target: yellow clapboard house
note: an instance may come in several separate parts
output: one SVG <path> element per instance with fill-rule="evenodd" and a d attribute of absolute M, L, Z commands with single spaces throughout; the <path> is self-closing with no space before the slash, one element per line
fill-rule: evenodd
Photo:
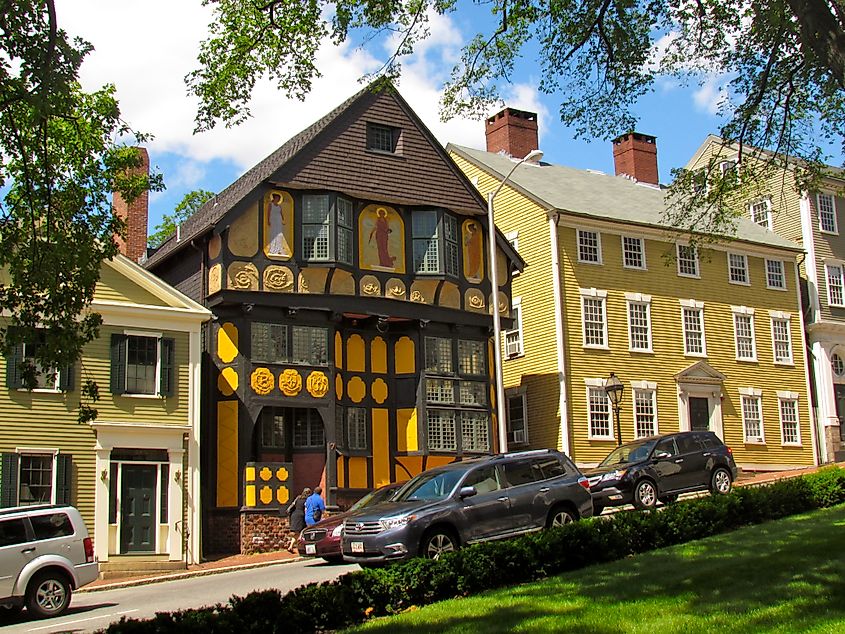
<path fill-rule="evenodd" d="M 508 449 L 557 447 L 569 453 L 581 466 L 595 465 L 619 442 L 657 433 L 691 429 L 712 429 L 732 448 L 738 464 L 747 469 L 781 469 L 817 463 L 817 442 L 811 417 L 797 267 L 801 248 L 751 221 L 740 221 L 735 240 L 690 246 L 661 221 L 665 195 L 658 183 L 654 138 L 632 133 L 615 140 L 616 169 L 632 176 L 607 174 L 542 163 L 520 165 L 494 199 L 495 221 L 528 265 L 512 282 L 515 328 L 503 333 L 503 369 L 508 405 Z M 536 114 L 508 109 L 487 121 L 488 152 L 452 145 L 446 149 L 484 195 L 496 190 L 519 158 L 537 147 Z M 618 427 L 603 385 L 613 372 L 625 385 Z"/>

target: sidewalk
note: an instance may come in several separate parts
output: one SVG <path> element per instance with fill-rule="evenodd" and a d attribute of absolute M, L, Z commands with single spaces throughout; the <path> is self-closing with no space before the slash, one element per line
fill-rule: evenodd
<path fill-rule="evenodd" d="M 82 593 L 134 586 L 219 573 L 242 569 L 254 568 L 302 560 L 301 556 L 284 551 L 276 551 L 252 555 L 243 555 L 239 554 L 212 558 L 199 564 L 189 566 L 187 570 L 162 573 L 150 576 L 134 576 L 121 579 L 98 580 L 76 591 Z M 820 467 L 804 467 L 792 470 L 773 472 L 741 472 L 736 482 L 736 486 L 751 486 L 769 483 L 780 479 L 800 476 L 816 471 Z M 845 469 L 845 461 L 835 465 Z"/>

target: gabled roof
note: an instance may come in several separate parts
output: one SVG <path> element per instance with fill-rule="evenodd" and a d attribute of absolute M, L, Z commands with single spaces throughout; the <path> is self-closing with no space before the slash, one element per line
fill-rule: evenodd
<path fill-rule="evenodd" d="M 726 380 L 727 376 L 717 370 L 705 360 L 700 360 L 674 375 L 675 380 L 680 383 L 717 384 L 721 384 Z"/>
<path fill-rule="evenodd" d="M 614 176 L 594 171 L 543 163 L 537 164 L 525 164 L 511 175 L 509 184 L 550 212 L 652 228 L 670 232 L 677 230 L 662 219 L 666 207 L 666 188 L 636 182 L 624 176 Z M 513 166 L 513 159 L 505 155 L 449 144 L 447 148 L 500 180 L 508 174 Z M 799 246 L 745 218 L 739 218 L 735 235 L 725 238 L 766 246 L 801 251 Z"/>
<path fill-rule="evenodd" d="M 337 189 L 350 195 L 406 205 L 442 205 L 465 215 L 484 215 L 487 203 L 452 160 L 440 144 L 390 82 L 377 80 L 348 99 L 310 126 L 293 137 L 204 205 L 180 227 L 179 236 L 172 236 L 146 261 L 145 266 L 152 267 L 213 228 L 225 214 L 263 183 L 307 189 Z M 406 161 L 393 163 L 393 172 L 363 164 L 353 164 L 343 152 L 343 137 L 353 125 L 365 125 L 363 119 L 368 117 L 409 120 L 415 131 L 415 139 L 406 152 Z M 438 174 L 419 174 L 418 180 L 408 173 L 413 163 L 411 159 L 418 159 L 433 168 Z M 340 170 L 333 170 L 332 162 L 350 173 L 342 185 L 336 185 Z M 395 192 L 391 188 L 391 176 L 396 179 Z M 512 259 L 521 262 L 515 254 L 508 251 Z M 372 176 L 373 186 L 369 186 L 367 175 Z M 374 162 L 382 157 L 373 155 L 369 158 Z"/>

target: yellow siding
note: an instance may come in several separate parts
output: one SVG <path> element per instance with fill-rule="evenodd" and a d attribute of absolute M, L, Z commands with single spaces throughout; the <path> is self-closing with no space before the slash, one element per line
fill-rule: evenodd
<path fill-rule="evenodd" d="M 167 306 L 167 303 L 152 293 L 141 287 L 131 280 L 116 271 L 108 265 L 102 265 L 100 280 L 97 283 L 94 296 L 95 300 L 161 306 Z"/>

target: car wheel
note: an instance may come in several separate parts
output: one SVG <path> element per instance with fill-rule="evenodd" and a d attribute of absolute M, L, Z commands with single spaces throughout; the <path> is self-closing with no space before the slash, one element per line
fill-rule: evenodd
<path fill-rule="evenodd" d="M 29 613 L 39 618 L 46 618 L 58 616 L 66 610 L 70 602 L 71 596 L 71 587 L 67 580 L 62 574 L 53 572 L 40 573 L 31 581 L 28 587 L 26 597 L 26 606 Z"/>
<path fill-rule="evenodd" d="M 570 509 L 563 507 L 555 507 L 550 513 L 547 522 L 547 528 L 550 528 L 562 526 L 572 523 L 577 519 L 574 513 Z"/>
<path fill-rule="evenodd" d="M 659 501 L 666 505 L 672 504 L 672 503 L 676 502 L 678 498 L 678 494 L 669 494 L 660 496 Z"/>
<path fill-rule="evenodd" d="M 732 482 L 731 476 L 728 470 L 724 468 L 716 468 L 711 475 L 710 490 L 713 495 L 725 495 L 731 492 Z"/>
<path fill-rule="evenodd" d="M 430 559 L 437 559 L 445 553 L 457 550 L 458 546 L 457 538 L 450 531 L 442 529 L 435 529 L 424 536 L 421 543 L 420 552 L 420 556 Z"/>
<path fill-rule="evenodd" d="M 655 507 L 657 500 L 657 492 L 655 484 L 651 480 L 643 479 L 636 484 L 634 491 L 633 503 L 636 508 L 640 510 L 649 510 Z"/>

